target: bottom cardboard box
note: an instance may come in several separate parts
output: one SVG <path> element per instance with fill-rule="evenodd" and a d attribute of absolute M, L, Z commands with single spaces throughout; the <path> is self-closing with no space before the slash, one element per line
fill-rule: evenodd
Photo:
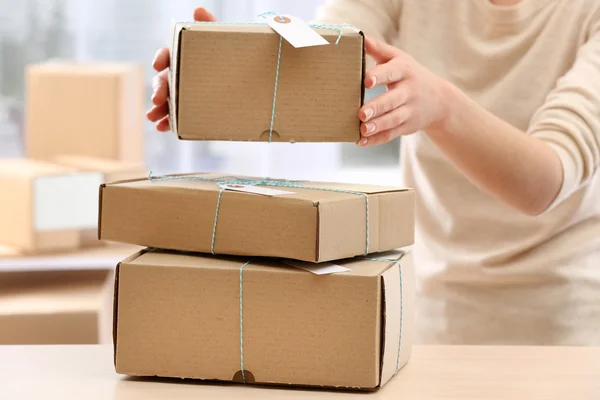
<path fill-rule="evenodd" d="M 114 271 L 50 271 L 48 272 L 28 272 L 2 273 L 0 280 L 0 345 L 59 344 L 93 344 L 110 343 L 112 330 L 112 307 Z"/>
<path fill-rule="evenodd" d="M 118 373 L 136 376 L 152 376 L 268 384 L 373 390 L 382 386 L 399 372 L 409 360 L 413 341 L 415 276 L 409 253 L 396 251 L 371 257 L 376 259 L 355 258 L 323 264 L 310 264 L 293 261 L 180 253 L 146 249 L 121 262 L 116 270 L 114 324 L 115 368 Z M 346 272 L 318 275 L 301 268 L 321 269 L 329 267 L 346 267 Z"/>

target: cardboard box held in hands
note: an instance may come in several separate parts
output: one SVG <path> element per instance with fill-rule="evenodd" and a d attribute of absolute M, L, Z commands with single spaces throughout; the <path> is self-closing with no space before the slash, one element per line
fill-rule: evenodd
<path fill-rule="evenodd" d="M 216 174 L 192 174 L 188 175 L 175 175 L 106 184 L 101 187 L 99 239 L 157 248 L 218 254 L 282 257 L 313 262 L 328 261 L 399 248 L 414 244 L 414 191 L 407 188 L 313 182 L 300 182 L 251 178 L 233 179 Z"/>
<path fill-rule="evenodd" d="M 102 183 L 102 175 L 97 172 L 79 172 L 75 169 L 52 164 L 25 159 L 5 159 L 0 161 L 0 243 L 17 247 L 24 253 L 43 251 L 54 251 L 74 249 L 80 245 L 80 230 L 94 228 L 97 224 L 97 198 L 98 188 Z"/>
<path fill-rule="evenodd" d="M 322 265 L 309 263 L 310 272 L 302 269 L 305 265 L 289 266 L 288 261 L 186 254 L 155 250 L 149 250 L 128 258 L 117 267 L 114 331 L 116 372 L 127 375 L 190 378 L 251 383 L 376 390 L 390 380 L 409 361 L 413 341 L 415 284 L 414 269 L 410 256 L 397 251 L 379 255 L 376 260 L 355 258 L 335 262 L 343 272 L 317 276 Z"/>
<path fill-rule="evenodd" d="M 266 24 L 236 24 L 180 23 L 175 25 L 171 56 L 171 127 L 183 140 L 221 140 L 289 142 L 355 142 L 360 139 L 360 122 L 358 113 L 363 101 L 365 58 L 363 34 L 355 28 L 339 26 L 326 29 L 313 28 L 330 44 L 296 48 Z"/>

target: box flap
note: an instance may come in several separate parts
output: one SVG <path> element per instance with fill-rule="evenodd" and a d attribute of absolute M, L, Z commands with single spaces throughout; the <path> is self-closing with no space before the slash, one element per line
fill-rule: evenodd
<path fill-rule="evenodd" d="M 412 254 L 407 249 L 407 254 L 401 257 L 399 264 L 394 262 L 390 268 L 382 274 L 383 282 L 383 292 L 385 315 L 382 355 L 381 379 L 380 386 L 385 385 L 409 360 L 411 355 L 413 340 L 414 321 L 415 279 L 414 267 L 412 261 Z M 377 258 L 388 259 L 385 255 L 378 255 Z"/>

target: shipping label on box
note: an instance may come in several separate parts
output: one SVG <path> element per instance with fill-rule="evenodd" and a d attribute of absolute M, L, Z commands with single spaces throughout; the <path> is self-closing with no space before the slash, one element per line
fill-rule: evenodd
<path fill-rule="evenodd" d="M 16 246 L 26 252 L 45 250 L 63 250 L 77 247 L 79 243 L 78 230 L 92 228 L 97 225 L 97 191 L 102 182 L 102 174 L 95 172 L 79 172 L 73 169 L 52 164 L 24 159 L 6 159 L 0 161 L 0 235 L 0 243 Z"/>
<path fill-rule="evenodd" d="M 365 51 L 363 33 L 352 27 L 337 25 L 311 27 L 329 44 L 325 45 L 296 48 L 266 23 L 260 24 L 176 23 L 173 35 L 170 84 L 171 89 L 170 108 L 171 126 L 181 140 L 219 140 L 305 142 L 355 142 L 360 139 L 360 121 L 358 115 L 364 96 Z"/>
<path fill-rule="evenodd" d="M 335 261 L 348 271 L 319 276 L 281 261 L 260 258 L 228 257 L 146 250 L 123 261 L 117 268 L 115 285 L 114 338 L 116 372 L 129 375 L 191 378 L 251 383 L 367 389 L 378 389 L 396 375 L 409 360 L 413 341 L 415 276 L 410 256 L 396 250 L 373 259 L 359 258 Z"/>
<path fill-rule="evenodd" d="M 414 193 L 413 189 L 367 185 L 351 185 L 317 182 L 305 182 L 223 177 L 217 174 L 193 174 L 189 175 L 173 175 L 154 178 L 113 183 L 101 186 L 99 239 L 158 248 L 220 254 L 281 257 L 314 262 L 320 262 L 395 249 L 414 244 Z M 272 189 L 276 194 L 265 194 L 265 189 Z M 245 187 L 262 189 L 260 194 L 251 189 Z"/>

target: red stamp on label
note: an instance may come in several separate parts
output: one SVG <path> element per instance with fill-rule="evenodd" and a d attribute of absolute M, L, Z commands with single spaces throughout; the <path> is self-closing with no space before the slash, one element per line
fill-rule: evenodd
<path fill-rule="evenodd" d="M 290 18 L 283 16 L 275 16 L 274 19 L 275 22 L 283 24 L 286 24 L 291 22 Z"/>

